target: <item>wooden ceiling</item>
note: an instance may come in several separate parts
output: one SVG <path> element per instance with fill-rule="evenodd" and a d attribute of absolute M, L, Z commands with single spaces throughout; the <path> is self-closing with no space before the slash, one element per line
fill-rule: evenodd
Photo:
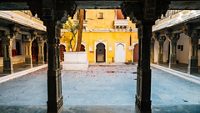
<path fill-rule="evenodd" d="M 77 8 L 92 9 L 107 9 L 120 8 L 120 6 L 122 3 L 123 2 L 137 3 L 141 3 L 146 0 L 75 0 L 76 4 L 77 4 Z M 34 1 L 42 2 L 41 1 L 43 0 L 0 0 L 0 10 L 25 10 L 29 9 L 29 5 L 28 7 L 27 2 Z M 200 10 L 200 0 L 164 0 L 166 1 L 170 1 L 169 9 L 175 9 L 179 10 L 184 9 L 191 9 Z M 65 1 L 69 1 L 70 0 L 65 0 Z M 59 0 L 61 1 L 63 0 Z M 150 1 L 152 0 L 148 0 Z M 162 7 L 161 5 L 160 7 Z M 71 0 L 72 1 L 74 0 Z"/>

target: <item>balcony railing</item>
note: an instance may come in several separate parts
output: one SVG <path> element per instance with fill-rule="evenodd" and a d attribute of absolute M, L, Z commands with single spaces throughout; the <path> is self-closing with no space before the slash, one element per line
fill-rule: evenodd
<path fill-rule="evenodd" d="M 114 22 L 114 26 L 128 26 L 128 20 L 126 19 L 121 19 L 119 20 L 115 20 Z"/>

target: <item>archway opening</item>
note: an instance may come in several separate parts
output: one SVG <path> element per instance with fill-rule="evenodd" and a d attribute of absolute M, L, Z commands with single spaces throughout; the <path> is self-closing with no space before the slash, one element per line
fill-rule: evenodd
<path fill-rule="evenodd" d="M 106 52 L 105 45 L 102 43 L 100 43 L 96 45 L 96 61 L 97 63 L 101 63 L 106 62 Z"/>
<path fill-rule="evenodd" d="M 21 55 L 21 40 L 16 40 L 16 55 Z"/>
<path fill-rule="evenodd" d="M 32 60 L 33 64 L 37 64 L 38 62 L 38 43 L 36 39 L 32 42 Z"/>
<path fill-rule="evenodd" d="M 64 61 L 64 52 L 66 52 L 65 46 L 61 44 L 60 47 L 60 60 L 63 61 Z"/>
<path fill-rule="evenodd" d="M 82 43 L 81 46 L 81 50 L 79 50 L 84 52 L 85 51 L 85 47 Z"/>

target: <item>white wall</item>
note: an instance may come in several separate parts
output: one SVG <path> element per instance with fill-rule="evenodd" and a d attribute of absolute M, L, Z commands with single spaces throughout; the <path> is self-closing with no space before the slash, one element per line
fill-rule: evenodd
<path fill-rule="evenodd" d="M 166 63 L 168 59 L 168 55 L 169 47 L 169 40 L 166 39 L 163 45 L 163 62 L 165 62 Z"/>
<path fill-rule="evenodd" d="M 182 33 L 181 35 L 180 33 L 180 38 L 177 43 L 177 60 L 181 63 L 188 64 L 189 56 L 189 37 L 186 35 Z M 183 50 L 182 52 L 179 48 L 178 50 L 178 45 L 183 45 Z"/>
<path fill-rule="evenodd" d="M 154 44 L 154 62 L 157 63 L 158 62 L 158 58 L 159 48 L 159 44 L 157 40 L 156 40 Z"/>

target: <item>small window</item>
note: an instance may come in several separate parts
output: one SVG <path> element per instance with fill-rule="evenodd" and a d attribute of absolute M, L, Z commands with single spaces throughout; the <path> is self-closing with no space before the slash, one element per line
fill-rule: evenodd
<path fill-rule="evenodd" d="M 103 13 L 101 12 L 99 12 L 97 16 L 98 19 L 103 19 Z"/>

